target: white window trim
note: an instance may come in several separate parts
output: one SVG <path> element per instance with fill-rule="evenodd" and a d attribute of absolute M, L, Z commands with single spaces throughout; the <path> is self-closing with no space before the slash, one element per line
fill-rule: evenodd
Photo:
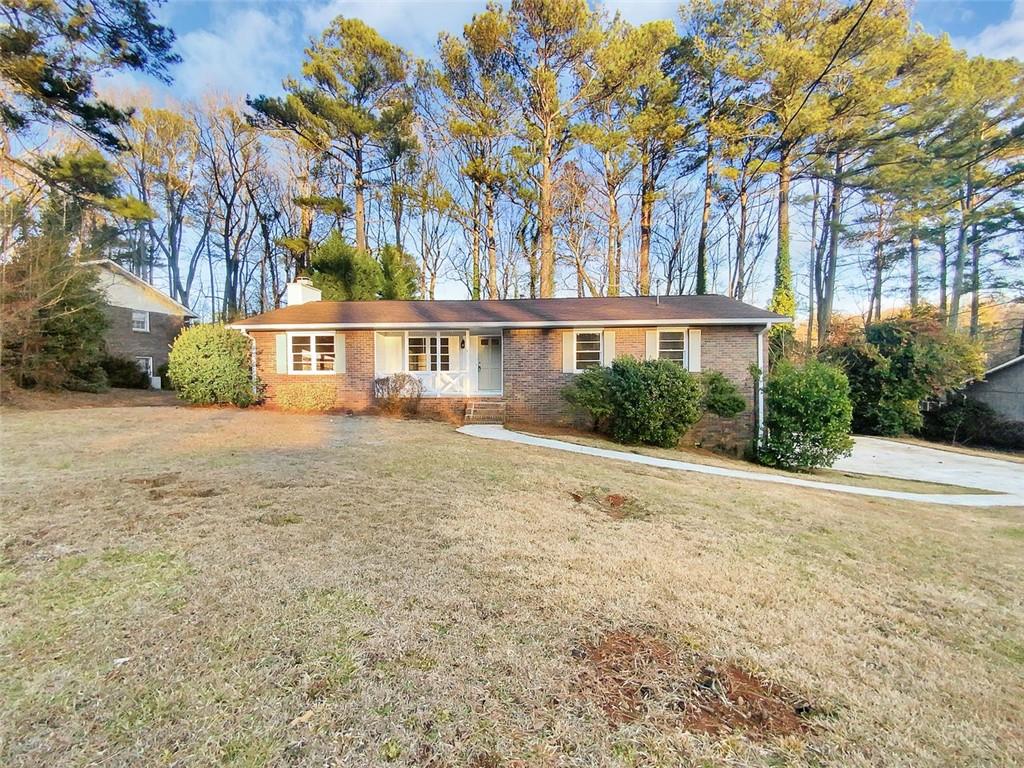
<path fill-rule="evenodd" d="M 140 360 L 144 360 L 148 361 L 148 367 L 146 371 L 145 371 L 147 375 L 151 377 L 155 375 L 155 370 L 153 364 L 153 358 L 150 356 L 136 356 L 135 359 L 137 365 Z"/>
<path fill-rule="evenodd" d="M 588 328 L 584 329 L 573 329 L 573 359 L 574 373 L 579 374 L 591 369 L 587 368 L 581 369 L 577 367 L 578 356 L 577 342 L 579 334 L 597 334 L 599 338 L 600 349 L 599 354 L 599 362 L 597 367 L 603 367 L 606 365 L 605 356 L 605 333 L 603 328 L 599 329 L 595 328 Z"/>
<path fill-rule="evenodd" d="M 131 326 L 133 332 L 150 333 L 150 312 L 146 310 L 141 310 L 133 309 L 131 312 Z M 145 320 L 145 328 L 139 328 L 135 327 L 135 313 L 141 313 Z"/>
<path fill-rule="evenodd" d="M 689 370 L 689 356 L 690 352 L 689 327 L 657 327 L 656 359 L 660 359 L 661 343 L 661 334 L 666 332 L 673 333 L 683 333 L 684 352 L 681 364 L 685 370 Z"/>
<path fill-rule="evenodd" d="M 312 331 L 287 332 L 286 358 L 287 362 L 287 374 L 303 376 L 333 376 L 337 374 L 338 362 L 337 358 L 338 352 L 338 343 L 336 334 Z M 315 355 L 315 337 L 328 337 L 333 339 L 335 356 L 334 365 L 334 370 L 329 371 L 313 370 L 306 371 L 294 369 L 293 342 L 294 337 L 313 337 L 312 344 Z"/>

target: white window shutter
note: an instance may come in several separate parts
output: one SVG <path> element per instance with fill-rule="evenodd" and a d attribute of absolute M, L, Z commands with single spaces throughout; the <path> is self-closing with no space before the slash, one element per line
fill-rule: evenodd
<path fill-rule="evenodd" d="M 287 334 L 283 333 L 278 333 L 275 338 L 276 348 L 276 372 L 282 374 L 288 372 L 287 349 Z"/>
<path fill-rule="evenodd" d="M 616 357 L 615 340 L 616 332 L 607 330 L 603 332 L 603 355 L 602 364 L 605 366 L 610 366 Z"/>
<path fill-rule="evenodd" d="M 563 332 L 562 355 L 563 373 L 573 373 L 575 369 L 574 331 L 568 330 Z"/>
<path fill-rule="evenodd" d="M 647 330 L 645 333 L 645 360 L 653 360 L 658 359 L 659 354 L 658 347 L 658 330 Z"/>
<path fill-rule="evenodd" d="M 335 333 L 335 373 L 346 373 L 346 357 L 345 334 L 338 332 Z"/>
<path fill-rule="evenodd" d="M 701 329 L 691 329 L 688 331 L 687 344 L 687 367 L 690 372 L 699 373 L 701 370 Z"/>

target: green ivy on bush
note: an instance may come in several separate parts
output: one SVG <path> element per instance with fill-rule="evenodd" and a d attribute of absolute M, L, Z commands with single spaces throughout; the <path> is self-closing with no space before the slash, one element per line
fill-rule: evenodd
<path fill-rule="evenodd" d="M 767 379 L 765 390 L 766 404 L 765 434 L 759 455 L 763 464 L 790 469 L 805 469 L 831 465 L 839 458 L 849 454 L 853 444 L 850 437 L 852 414 L 849 381 L 839 367 L 811 360 L 801 368 L 787 361 L 780 361 Z"/>
<path fill-rule="evenodd" d="M 701 383 L 703 394 L 703 407 L 708 412 L 726 418 L 732 418 L 743 412 L 747 406 L 747 402 L 735 384 L 718 371 L 708 371 L 701 374 Z"/>
<path fill-rule="evenodd" d="M 674 362 L 666 360 L 638 361 L 628 356 L 614 361 L 611 367 L 590 369 L 577 377 L 575 382 L 566 389 L 564 395 L 569 402 L 588 411 L 599 431 L 607 433 L 616 441 L 631 444 L 641 443 L 669 447 L 675 447 L 682 436 L 701 416 L 702 391 L 698 380 Z"/>
<path fill-rule="evenodd" d="M 184 329 L 175 340 L 169 356 L 168 372 L 181 398 L 196 404 L 233 404 L 244 408 L 260 400 L 261 387 L 259 382 L 252 379 L 250 341 L 240 333 L 217 324 L 203 324 Z"/>

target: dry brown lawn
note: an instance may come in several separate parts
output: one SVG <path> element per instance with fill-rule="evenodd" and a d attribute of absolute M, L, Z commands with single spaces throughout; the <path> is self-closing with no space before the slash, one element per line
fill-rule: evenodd
<path fill-rule="evenodd" d="M 466 766 L 1006 766 L 1024 762 L 1024 510 L 930 507 L 679 473 L 461 436 L 444 424 L 206 409 L 136 407 L 35 412 L 3 410 L 0 534 L 0 766 L 381 765 Z M 761 715 L 737 710 L 764 692 L 784 694 L 785 706 L 766 698 Z"/>

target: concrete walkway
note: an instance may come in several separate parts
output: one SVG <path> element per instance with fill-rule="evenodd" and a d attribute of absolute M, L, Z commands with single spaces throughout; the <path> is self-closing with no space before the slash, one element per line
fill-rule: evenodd
<path fill-rule="evenodd" d="M 964 494 L 930 494 L 895 491 L 822 482 L 778 474 L 731 469 L 587 446 L 510 431 L 496 425 L 465 425 L 456 431 L 473 437 L 503 441 L 668 469 L 692 472 L 742 480 L 780 484 L 872 497 L 955 506 L 987 507 L 992 506 L 1024 506 L 1024 489 L 1018 481 L 1013 492 L 1002 495 Z M 970 486 L 981 487 L 978 482 L 970 482 Z M 946 478 L 945 483 L 957 482 Z"/>

